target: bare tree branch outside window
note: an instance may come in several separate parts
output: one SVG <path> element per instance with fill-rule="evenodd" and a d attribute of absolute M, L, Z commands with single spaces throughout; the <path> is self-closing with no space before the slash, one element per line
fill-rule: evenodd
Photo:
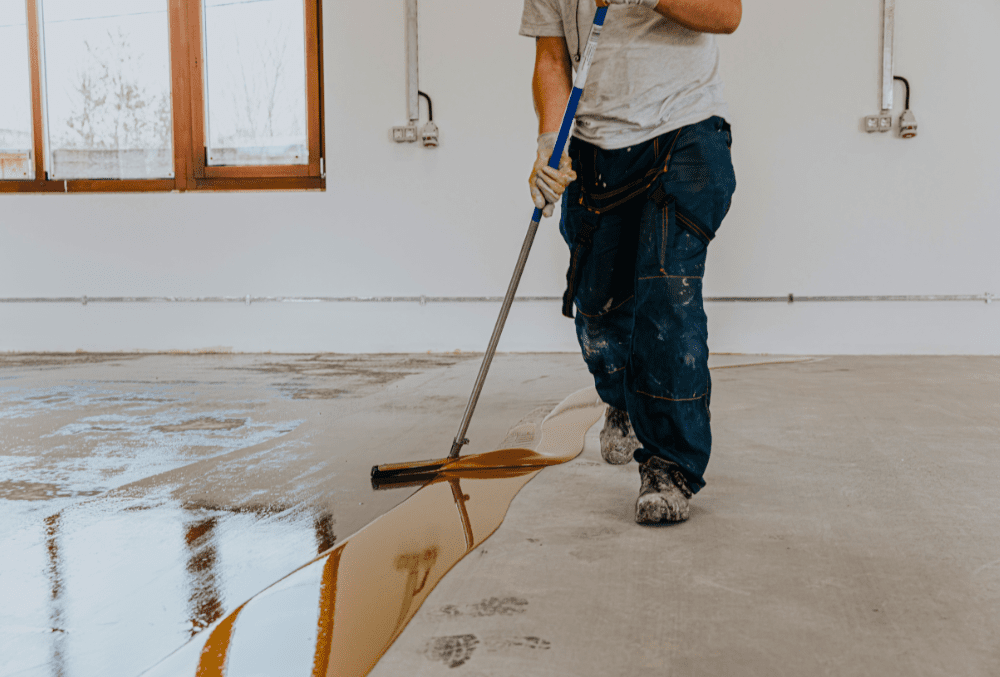
<path fill-rule="evenodd" d="M 290 84 L 284 76 L 287 66 L 286 56 L 289 46 L 287 27 L 282 26 L 272 35 L 255 37 L 248 49 L 238 34 L 235 38 L 235 58 L 227 63 L 226 93 L 232 112 L 232 117 L 226 121 L 226 130 L 218 136 L 220 146 L 247 146 L 266 145 L 267 141 L 278 136 L 299 135 L 303 133 L 296 111 L 289 106 L 288 88 Z"/>
<path fill-rule="evenodd" d="M 84 41 L 89 60 L 80 67 L 74 89 L 76 113 L 66 120 L 66 128 L 57 142 L 64 148 L 117 150 L 167 148 L 171 146 L 171 114 L 169 92 L 153 90 L 143 82 L 142 71 L 143 53 L 133 48 L 127 35 L 120 28 L 117 32 L 107 31 L 107 41 L 99 45 Z"/>

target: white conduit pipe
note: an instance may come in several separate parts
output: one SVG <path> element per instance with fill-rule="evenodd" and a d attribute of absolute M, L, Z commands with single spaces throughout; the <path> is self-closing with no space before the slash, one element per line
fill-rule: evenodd
<path fill-rule="evenodd" d="M 895 0 L 883 0 L 882 64 L 881 81 L 882 91 L 882 113 L 891 113 L 893 106 L 894 84 L 894 22 Z"/>
<path fill-rule="evenodd" d="M 406 37 L 407 59 L 407 96 L 409 123 L 413 125 L 419 123 L 419 80 L 418 57 L 418 13 L 417 0 L 406 0 Z"/>

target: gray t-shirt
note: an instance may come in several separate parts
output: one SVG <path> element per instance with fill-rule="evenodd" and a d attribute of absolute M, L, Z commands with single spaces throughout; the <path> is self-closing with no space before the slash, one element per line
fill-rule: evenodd
<path fill-rule="evenodd" d="M 714 35 L 690 30 L 643 6 L 612 5 L 606 18 L 576 118 L 575 136 L 604 149 L 617 149 L 637 144 L 686 125 L 702 121 L 714 115 L 726 117 L 727 111 L 719 68 L 719 51 Z M 582 57 L 596 10 L 595 0 L 525 0 L 520 34 L 531 37 L 552 36 L 565 37 L 574 68 Z"/>

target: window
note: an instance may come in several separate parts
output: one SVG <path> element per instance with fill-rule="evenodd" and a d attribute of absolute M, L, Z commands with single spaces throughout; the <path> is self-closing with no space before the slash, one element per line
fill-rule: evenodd
<path fill-rule="evenodd" d="M 227 0 L 204 0 L 206 122 L 208 149 L 206 164 L 211 166 L 244 165 L 308 165 L 307 109 L 305 91 L 305 58 L 302 4 L 300 0 L 275 0 L 252 3 Z"/>
<path fill-rule="evenodd" d="M 169 65 L 169 28 L 166 0 L 39 0 L 44 49 L 42 81 L 46 114 L 45 125 L 46 166 L 49 179 L 127 179 L 168 178 L 173 176 L 171 91 Z"/>
<path fill-rule="evenodd" d="M 320 0 L 0 0 L 0 86 L 0 191 L 78 191 L 323 188 L 322 147 Z"/>
<path fill-rule="evenodd" d="M 0 0 L 0 64 L 3 64 L 0 76 L 3 80 L 2 94 L 0 98 L 0 179 L 34 179 L 34 166 L 32 162 L 32 121 L 28 40 L 26 8 L 23 0 Z"/>

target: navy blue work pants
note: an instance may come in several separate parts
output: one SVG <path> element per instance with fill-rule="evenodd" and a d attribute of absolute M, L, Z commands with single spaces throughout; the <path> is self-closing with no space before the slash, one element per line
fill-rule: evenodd
<path fill-rule="evenodd" d="M 640 463 L 655 455 L 680 465 L 693 491 L 702 488 L 711 449 L 710 409 L 711 381 L 708 368 L 707 319 L 703 306 L 702 287 L 707 250 L 731 204 L 736 182 L 730 154 L 732 139 L 729 123 L 717 115 L 629 148 L 605 150 L 573 137 L 568 151 L 579 178 L 564 193 L 560 230 L 572 250 L 564 312 L 570 315 L 575 305 L 577 333 L 584 357 L 603 401 L 628 413 L 642 447 L 634 455 Z"/>

